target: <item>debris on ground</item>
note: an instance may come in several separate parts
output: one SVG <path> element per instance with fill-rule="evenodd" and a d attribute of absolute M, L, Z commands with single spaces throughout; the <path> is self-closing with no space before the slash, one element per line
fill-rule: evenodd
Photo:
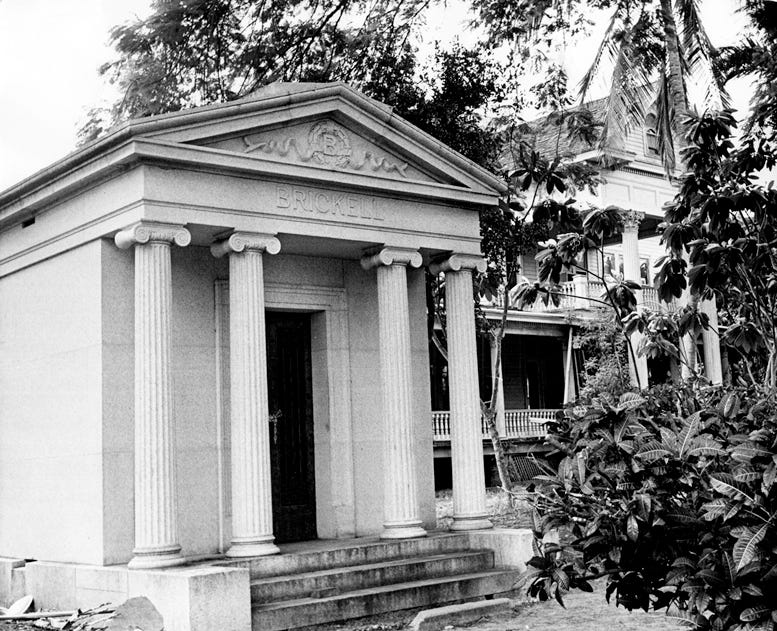
<path fill-rule="evenodd" d="M 16 601 L 8 608 L 0 607 L 0 616 L 8 617 L 20 615 L 29 612 L 33 604 L 33 596 L 29 595 L 26 595 Z"/>
<path fill-rule="evenodd" d="M 105 604 L 91 609 L 83 610 L 50 612 L 46 611 L 0 616 L 0 619 L 31 623 L 35 629 L 49 629 L 65 631 L 163 631 L 163 618 L 147 597 L 133 597 L 117 607 L 111 604 Z M 31 599 L 28 608 L 32 604 Z"/>

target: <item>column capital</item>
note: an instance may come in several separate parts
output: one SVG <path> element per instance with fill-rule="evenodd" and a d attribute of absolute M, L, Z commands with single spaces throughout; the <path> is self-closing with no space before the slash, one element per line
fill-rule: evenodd
<path fill-rule="evenodd" d="M 487 266 L 486 262 L 482 256 L 467 254 L 454 253 L 449 255 L 445 258 L 434 263 L 429 267 L 431 273 L 436 275 L 442 272 L 447 272 L 451 271 L 455 272 L 468 269 L 482 273 L 486 270 Z"/>
<path fill-rule="evenodd" d="M 366 270 L 376 267 L 382 266 L 397 265 L 409 266 L 415 268 L 419 268 L 423 261 L 421 254 L 416 249 L 395 247 L 384 247 L 377 251 L 363 256 L 361 260 L 361 266 Z"/>
<path fill-rule="evenodd" d="M 233 233 L 226 239 L 216 243 L 211 246 L 211 253 L 218 258 L 230 253 L 239 253 L 248 250 L 278 254 L 281 249 L 281 243 L 275 235 L 263 233 L 239 232 Z"/>
<path fill-rule="evenodd" d="M 621 212 L 621 217 L 623 222 L 624 230 L 637 230 L 641 221 L 645 218 L 645 213 L 641 211 L 629 210 L 625 210 Z"/>
<path fill-rule="evenodd" d="M 184 226 L 180 225 L 154 222 L 140 221 L 118 232 L 114 238 L 115 244 L 122 249 L 127 249 L 136 244 L 145 244 L 151 242 L 160 242 L 173 243 L 182 247 L 189 245 L 191 241 L 191 234 Z"/>

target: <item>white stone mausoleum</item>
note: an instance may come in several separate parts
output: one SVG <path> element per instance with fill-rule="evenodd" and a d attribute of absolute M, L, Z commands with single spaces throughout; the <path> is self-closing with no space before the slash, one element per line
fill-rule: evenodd
<path fill-rule="evenodd" d="M 455 531 L 487 528 L 480 430 L 472 288 L 472 270 L 482 268 L 477 210 L 495 203 L 503 185 L 491 175 L 393 114 L 390 109 L 341 84 L 275 84 L 239 101 L 130 122 L 0 194 L 0 554 L 3 558 L 0 595 L 14 589 L 14 569 L 24 568 L 26 586 L 44 606 L 85 606 L 137 593 L 154 594 L 171 629 L 214 628 L 186 616 L 203 603 L 240 603 L 235 620 L 219 618 L 220 629 L 244 629 L 248 579 L 243 570 L 201 565 L 202 560 L 273 555 L 283 542 L 375 536 L 387 539 L 419 538 L 435 527 L 430 386 L 424 273 L 429 266 L 446 274 Z"/>

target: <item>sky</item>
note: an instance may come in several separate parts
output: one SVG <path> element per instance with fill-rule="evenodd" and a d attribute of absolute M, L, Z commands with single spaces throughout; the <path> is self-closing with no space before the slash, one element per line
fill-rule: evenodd
<path fill-rule="evenodd" d="M 108 44 L 110 27 L 148 13 L 149 0 L 0 0 L 0 191 L 5 189 L 66 155 L 75 148 L 77 131 L 90 108 L 113 100 L 117 95 L 98 75 L 97 68 L 113 56 Z M 744 27 L 744 17 L 735 13 L 736 0 L 704 0 L 702 4 L 703 17 L 713 43 L 718 46 L 731 44 Z M 442 9 L 445 15 L 428 19 L 428 41 L 449 41 L 455 36 L 468 45 L 466 3 L 461 0 L 448 0 Z M 598 41 L 606 25 L 606 16 L 599 16 L 591 34 L 584 42 L 570 44 L 562 54 L 572 84 L 576 83 L 590 64 L 595 49 L 589 43 Z M 746 81 L 729 87 L 736 106 L 745 109 L 751 93 Z M 603 84 L 598 87 L 601 94 L 606 89 Z"/>

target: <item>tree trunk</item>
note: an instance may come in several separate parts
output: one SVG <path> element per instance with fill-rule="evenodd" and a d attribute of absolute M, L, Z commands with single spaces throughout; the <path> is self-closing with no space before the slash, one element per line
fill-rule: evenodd
<path fill-rule="evenodd" d="M 667 79 L 669 87 L 669 98 L 672 106 L 671 121 L 674 140 L 675 151 L 679 156 L 681 170 L 684 171 L 686 166 L 682 156 L 682 150 L 687 144 L 681 120 L 688 110 L 688 100 L 685 86 L 683 69 L 672 0 L 661 0 L 661 10 L 666 59 L 666 64 L 669 74 Z M 682 371 L 686 376 L 694 374 L 696 366 L 696 339 L 694 334 L 686 334 L 681 341 L 681 355 L 685 355 L 685 365 Z M 698 297 L 691 296 L 689 287 L 684 292 L 685 303 L 696 307 L 698 302 Z"/>
<path fill-rule="evenodd" d="M 492 367 L 492 387 L 490 400 L 488 404 L 482 403 L 482 411 L 493 447 L 496 465 L 501 487 L 509 496 L 512 486 L 506 454 L 501 439 L 496 422 L 496 418 L 498 411 L 498 378 L 501 371 L 502 361 L 502 345 L 505 333 L 506 319 L 510 299 L 507 287 L 505 287 L 505 293 L 500 324 L 500 329 L 494 337 L 496 345 L 496 357 Z"/>
<path fill-rule="evenodd" d="M 512 481 L 510 475 L 507 458 L 495 421 L 496 417 L 496 409 L 489 408 L 483 409 L 486 424 L 493 447 L 497 471 L 502 489 L 510 496 L 510 492 L 512 489 Z"/>
<path fill-rule="evenodd" d="M 677 29 L 673 9 L 672 0 L 661 0 L 661 7 L 667 66 L 669 72 L 668 81 L 670 92 L 670 100 L 673 108 L 672 125 L 676 138 L 677 147 L 682 148 L 686 144 L 680 119 L 688 112 L 688 102 L 683 73 L 683 65 L 681 60 Z"/>

